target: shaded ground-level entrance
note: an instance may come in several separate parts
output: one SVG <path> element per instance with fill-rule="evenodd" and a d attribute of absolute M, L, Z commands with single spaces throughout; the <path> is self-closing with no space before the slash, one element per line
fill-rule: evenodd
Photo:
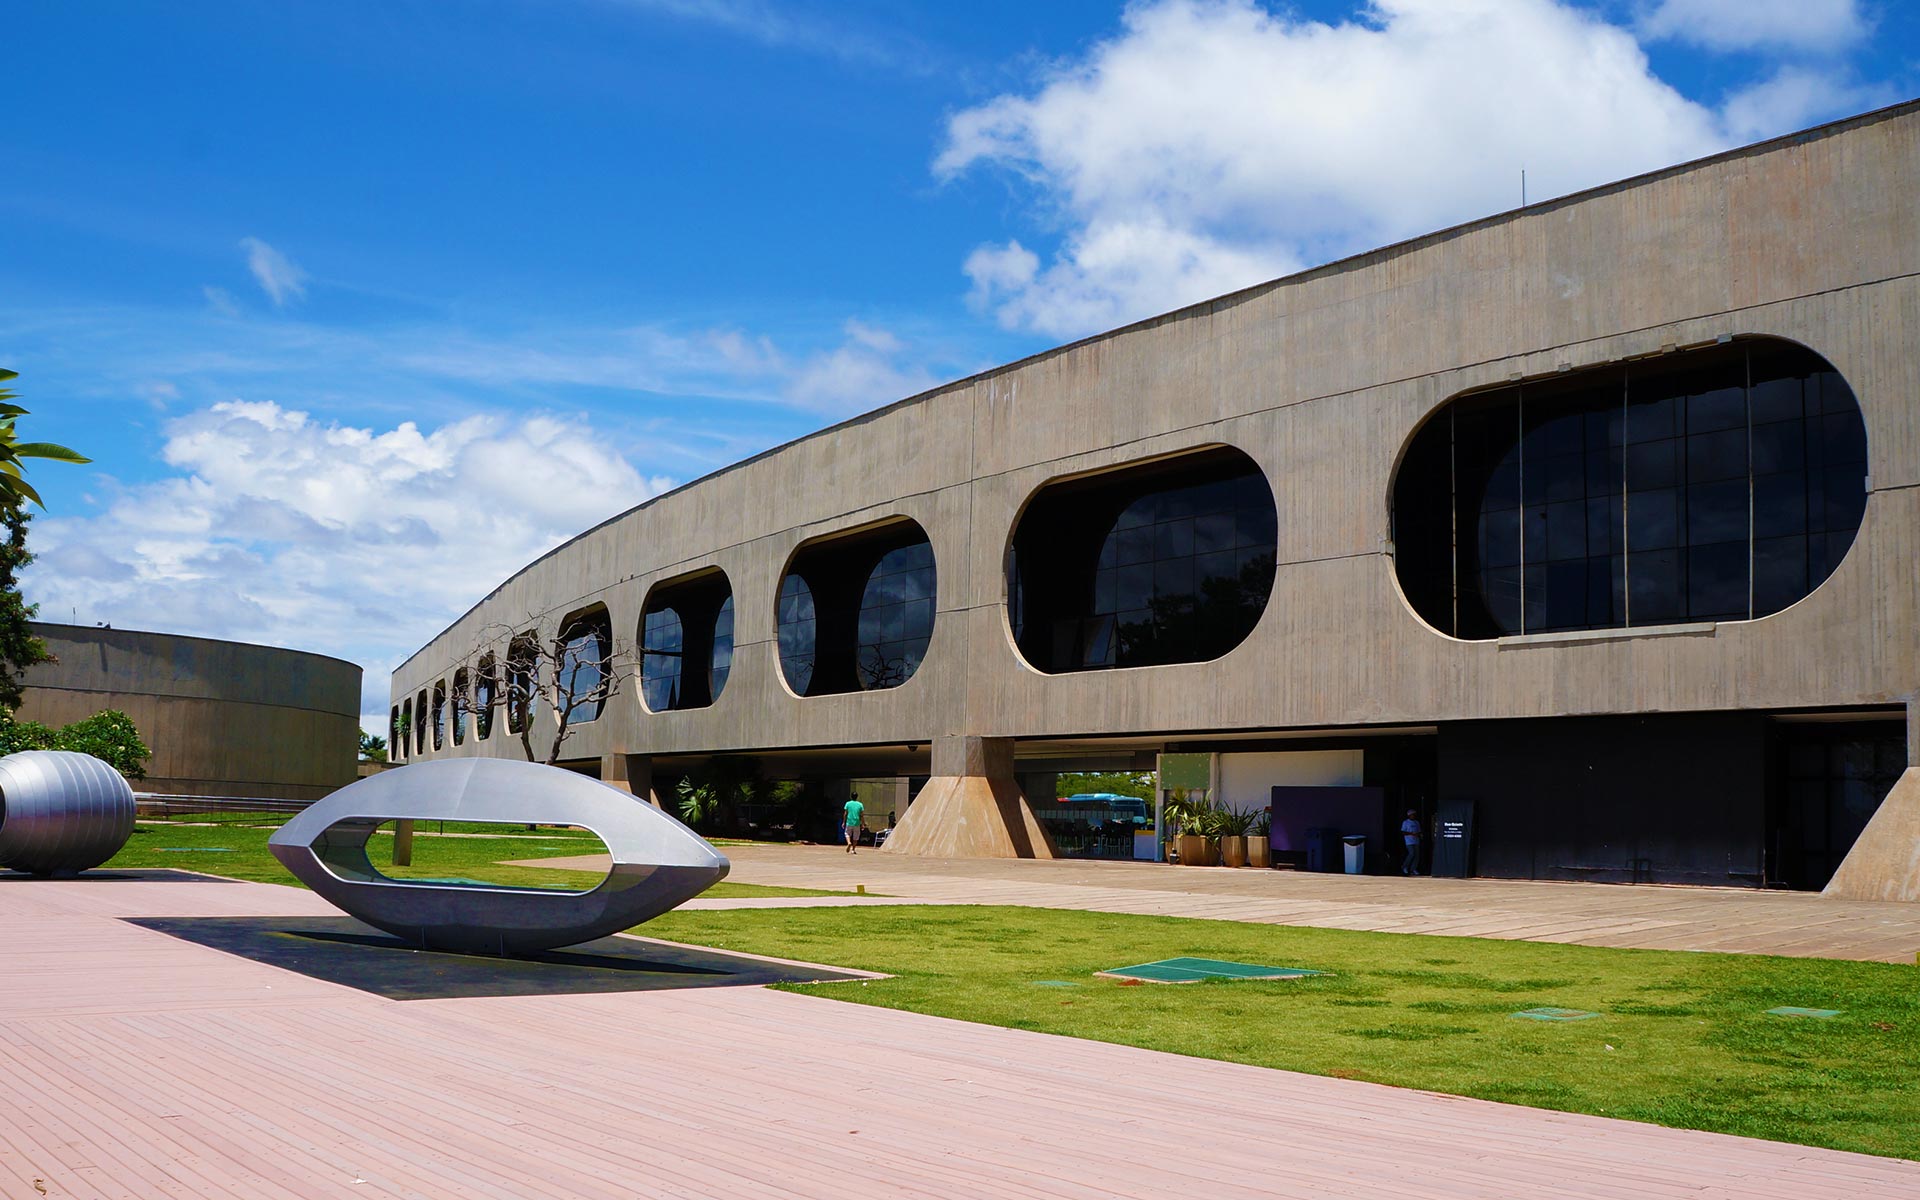
<path fill-rule="evenodd" d="M 1456 873 L 1490 878 L 1818 890 L 1824 887 L 1908 763 L 1905 713 L 1891 710 L 1699 713 L 1453 722 L 1418 728 L 1283 732 L 1166 740 L 1168 752 L 1212 754 L 1214 799 L 1233 809 L 1271 809 L 1274 864 L 1341 870 L 1340 837 L 1364 837 L 1366 873 L 1396 874 L 1403 861 L 1402 823 L 1411 811 L 1423 831 L 1417 863 L 1422 874 L 1434 871 L 1439 820 L 1467 818 L 1466 844 Z M 1081 743 L 1082 762 L 1125 762 L 1150 770 L 1152 755 L 1129 747 L 1129 756 L 1096 760 L 1093 742 Z M 1028 795 L 1051 795 L 1052 776 L 1023 774 Z M 1316 853 L 1317 840 L 1332 844 L 1329 853 Z"/>
<path fill-rule="evenodd" d="M 1432 873 L 1440 818 L 1471 817 L 1455 873 L 1494 878 L 1818 890 L 1825 885 L 1909 761 L 1904 712 L 1889 710 L 1699 713 L 1450 722 L 1411 727 L 1110 738 L 1013 739 L 1009 784 L 1046 823 L 1060 854 L 1127 861 L 1152 857 L 1152 839 L 1118 827 L 1094 806 L 1061 804 L 1063 778 L 1074 772 L 1152 772 L 1162 752 L 1210 757 L 1212 799 L 1236 811 L 1271 811 L 1274 864 L 1304 869 L 1313 864 L 1315 840 L 1335 845 L 1317 861 L 1338 871 L 1340 836 L 1363 837 L 1366 873 L 1395 874 L 1403 863 L 1402 823 L 1412 811 L 1422 831 L 1418 869 Z M 865 802 L 868 829 L 878 832 L 904 816 L 929 778 L 929 748 L 924 743 L 655 760 L 653 792 L 671 806 L 680 779 L 715 780 L 750 769 L 757 784 L 743 793 L 736 824 L 713 832 L 837 842 L 840 810 L 849 797 Z"/>
<path fill-rule="evenodd" d="M 1839 714 L 1720 713 L 1453 723 L 1438 731 L 1438 788 L 1442 801 L 1471 802 L 1475 813 L 1474 872 L 1505 878 L 1818 889 L 1824 886 L 1905 767 L 1907 754 L 1903 712 Z"/>

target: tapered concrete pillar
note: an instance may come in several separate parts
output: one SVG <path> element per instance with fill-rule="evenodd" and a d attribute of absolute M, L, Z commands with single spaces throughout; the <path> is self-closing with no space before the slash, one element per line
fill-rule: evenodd
<path fill-rule="evenodd" d="M 1822 894 L 1842 899 L 1920 901 L 1920 702 L 1909 701 L 1907 728 L 1908 765 L 1855 842 Z"/>
<path fill-rule="evenodd" d="M 932 777 L 902 817 L 883 850 L 890 853 L 927 857 L 1055 858 L 1055 849 L 1022 795 L 1013 776 L 1013 740 L 962 736 L 937 737 L 932 746 Z"/>
<path fill-rule="evenodd" d="M 601 755 L 601 781 L 611 786 L 631 792 L 637 798 L 660 806 L 659 798 L 654 795 L 650 756 L 616 753 Z"/>

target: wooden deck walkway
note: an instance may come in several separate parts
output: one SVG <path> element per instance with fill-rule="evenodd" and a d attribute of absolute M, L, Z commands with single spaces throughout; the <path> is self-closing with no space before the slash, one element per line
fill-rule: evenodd
<path fill-rule="evenodd" d="M 181 878 L 0 881 L 0 1198 L 257 1199 L 276 1197 L 603 1198 L 646 1196 L 1090 1200 L 1113 1197 L 1646 1198 L 1845 1198 L 1920 1196 L 1920 1164 L 1520 1108 L 871 1009 L 759 988 L 394 1002 L 189 943 L 115 918 L 327 914 L 322 902 L 297 888 Z"/>
<path fill-rule="evenodd" d="M 1064 908 L 1389 932 L 1456 935 L 1621 947 L 1770 954 L 1913 963 L 1920 948 L 1920 904 L 1829 900 L 1819 894 L 1688 887 L 1330 875 L 1290 871 L 1180 867 L 1146 863 L 1072 861 L 915 859 L 864 850 L 854 857 L 835 847 L 758 845 L 728 847 L 734 882 L 851 891 L 855 886 L 909 900 Z M 541 860 L 538 865 L 576 864 L 605 870 L 605 859 Z M 760 902 L 712 901 L 715 907 Z"/>

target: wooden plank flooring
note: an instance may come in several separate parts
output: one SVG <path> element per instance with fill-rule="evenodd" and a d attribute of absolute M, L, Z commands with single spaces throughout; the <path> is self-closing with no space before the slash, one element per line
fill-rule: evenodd
<path fill-rule="evenodd" d="M 734 882 L 850 891 L 857 885 L 900 899 L 950 903 L 1006 904 L 1391 932 L 1438 934 L 1626 947 L 1770 954 L 1914 963 L 1920 950 L 1920 903 L 1833 901 L 1817 894 L 1685 887 L 1327 875 L 1302 872 L 1074 861 L 917 859 L 867 851 L 853 857 L 834 847 L 764 845 L 728 847 Z M 525 865 L 594 864 L 590 858 L 536 860 Z M 711 901 L 710 906 L 758 906 L 765 901 Z"/>
<path fill-rule="evenodd" d="M 117 916 L 322 915 L 329 910 L 308 892 L 253 883 L 81 881 L 0 883 L 0 1197 L 231 1198 L 301 1197 L 542 1198 L 714 1197 L 931 1198 L 1286 1197 L 1470 1198 L 1741 1197 L 1793 1200 L 1920 1196 L 1920 1164 L 1554 1113 L 864 1008 L 757 988 L 392 1002 L 129 925 Z"/>

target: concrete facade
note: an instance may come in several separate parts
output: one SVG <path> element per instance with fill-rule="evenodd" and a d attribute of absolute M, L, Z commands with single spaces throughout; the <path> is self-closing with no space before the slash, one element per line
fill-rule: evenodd
<path fill-rule="evenodd" d="M 361 668 L 348 662 L 306 652 L 178 635 L 36 622 L 32 628 L 59 660 L 28 671 L 19 718 L 58 727 L 112 708 L 128 713 L 153 753 L 139 792 L 314 800 L 357 778 Z"/>
<path fill-rule="evenodd" d="M 1454 721 L 1596 715 L 1900 708 L 1920 685 L 1920 354 L 1920 105 L 1906 105 L 1419 238 L 1078 342 L 883 408 L 701 479 L 586 532 L 514 575 L 394 672 L 395 706 L 505 644 L 502 629 L 543 631 L 590 602 L 607 605 L 617 642 L 631 646 L 650 587 L 715 565 L 727 572 L 736 605 L 732 677 L 705 709 L 649 714 L 631 686 L 566 744 L 569 759 L 878 747 L 924 764 L 938 738 L 1012 739 L 1017 753 L 1100 739 L 1135 750 L 1203 737 L 1427 728 Z M 1803 602 L 1759 620 L 1467 641 L 1439 635 L 1408 607 L 1395 576 L 1389 505 L 1396 464 L 1417 426 L 1450 398 L 1471 390 L 1756 334 L 1796 341 L 1826 357 L 1851 385 L 1865 418 L 1870 462 L 1866 519 L 1839 569 Z M 1262 620 L 1242 646 L 1212 662 L 1052 675 L 1033 670 L 1015 650 L 1007 615 L 1007 540 L 1026 503 L 1047 482 L 1218 444 L 1239 448 L 1263 468 L 1279 510 L 1276 580 Z M 919 672 L 895 690 L 802 698 L 787 688 L 777 662 L 774 602 L 787 561 L 803 541 L 904 516 L 926 529 L 939 567 L 936 631 Z M 1920 883 L 1889 857 L 1870 891 L 1920 897 Z M 500 730 L 427 755 L 519 753 Z"/>

